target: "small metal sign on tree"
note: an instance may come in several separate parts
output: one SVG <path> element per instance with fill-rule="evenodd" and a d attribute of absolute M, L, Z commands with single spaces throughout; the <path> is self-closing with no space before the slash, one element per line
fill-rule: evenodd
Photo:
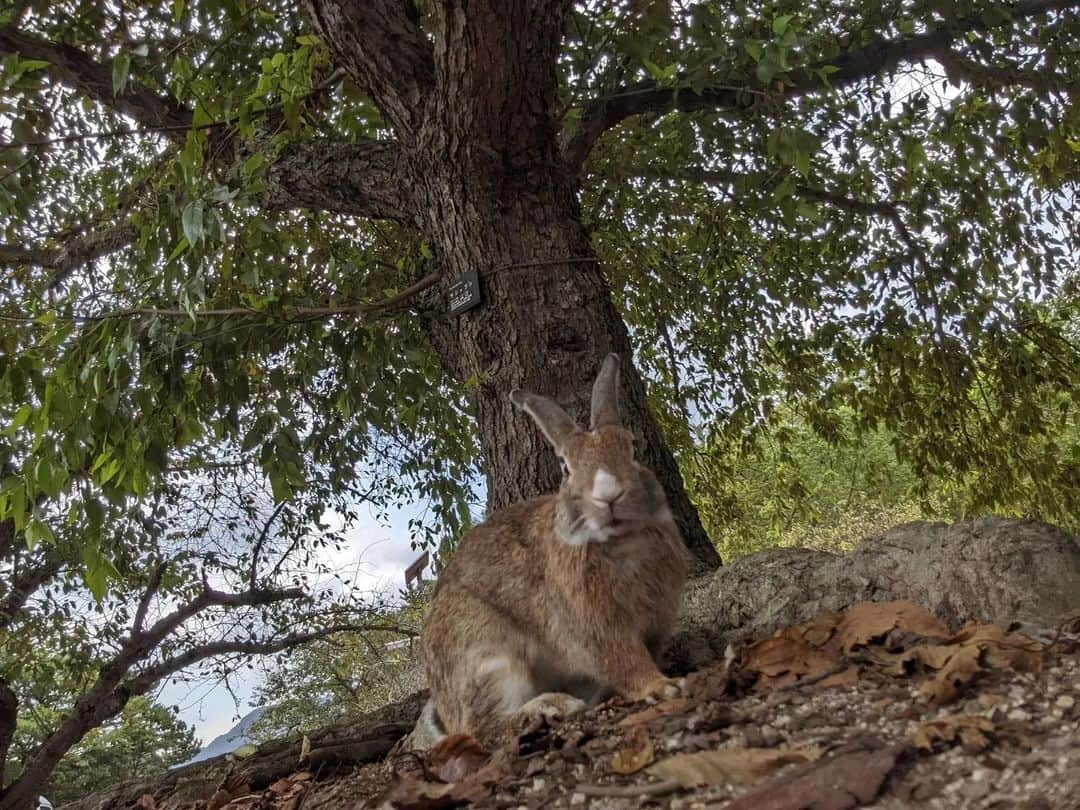
<path fill-rule="evenodd" d="M 449 288 L 450 314 L 459 315 L 481 304 L 481 296 L 479 275 L 477 270 L 473 268 L 464 272 Z"/>

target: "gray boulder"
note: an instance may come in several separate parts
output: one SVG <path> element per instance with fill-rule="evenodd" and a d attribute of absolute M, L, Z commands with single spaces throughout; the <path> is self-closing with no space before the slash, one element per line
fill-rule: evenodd
<path fill-rule="evenodd" d="M 850 554 L 837 554 L 805 549 L 774 549 L 746 557 L 688 583 L 678 629 L 669 646 L 669 662 L 679 670 L 692 670 L 720 656 L 728 643 L 751 637 L 762 638 L 781 628 L 805 621 L 824 610 L 836 610 L 859 601 L 910 600 L 924 605 L 954 627 L 971 618 L 1006 624 L 1016 621 L 1050 628 L 1080 610 L 1080 541 L 1057 528 L 1037 521 L 988 518 L 956 524 L 916 522 L 894 527 L 882 536 L 864 539 Z"/>

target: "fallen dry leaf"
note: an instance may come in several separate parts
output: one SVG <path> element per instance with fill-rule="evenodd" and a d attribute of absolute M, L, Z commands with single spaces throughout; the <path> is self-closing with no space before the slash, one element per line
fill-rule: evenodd
<path fill-rule="evenodd" d="M 302 791 L 306 789 L 306 780 L 310 779 L 312 775 L 310 772 L 299 772 L 278 780 L 270 785 L 267 789 L 275 798 L 285 798 Z"/>
<path fill-rule="evenodd" d="M 853 685 L 857 683 L 859 679 L 859 667 L 852 666 L 833 674 L 819 681 L 817 685 L 822 688 L 836 687 Z"/>
<path fill-rule="evenodd" d="M 673 698 L 626 716 L 617 725 L 624 727 L 646 724 L 656 719 L 683 711 L 690 705 L 690 701 L 685 698 Z"/>
<path fill-rule="evenodd" d="M 1028 637 L 1018 633 L 1010 633 L 997 625 L 972 623 L 966 625 L 949 641 L 969 645 L 977 645 L 985 652 L 984 659 L 987 666 L 997 669 L 1011 668 L 1020 671 L 1036 672 L 1041 670 L 1045 651 L 1043 645 Z"/>
<path fill-rule="evenodd" d="M 725 805 L 725 810 L 846 810 L 871 802 L 879 792 L 886 778 L 895 766 L 898 751 L 874 739 L 865 739 L 839 749 L 825 758 L 792 769 L 768 783 L 745 794 Z"/>
<path fill-rule="evenodd" d="M 909 736 L 916 748 L 927 751 L 932 751 L 936 742 L 951 744 L 959 740 L 967 749 L 981 751 L 989 746 L 990 740 L 985 734 L 994 730 L 994 725 L 989 718 L 976 715 L 950 715 L 922 724 L 915 729 Z"/>
<path fill-rule="evenodd" d="M 460 781 L 449 783 L 429 781 L 412 774 L 401 774 L 373 806 L 381 808 L 395 808 L 399 810 L 434 810 L 441 808 L 457 807 L 474 803 L 491 795 L 496 784 L 511 772 L 509 761 L 510 756 L 505 749 L 501 749 L 480 767 L 472 771 Z M 475 757 L 475 749 L 469 742 L 459 740 L 450 745 L 440 745 L 444 752 L 439 755 L 444 766 L 451 761 Z M 454 735 L 471 740 L 467 735 Z"/>
<path fill-rule="evenodd" d="M 445 782 L 457 782 L 476 771 L 490 759 L 490 753 L 472 736 L 465 734 L 456 734 L 444 739 L 429 752 L 428 759 L 432 772 Z"/>
<path fill-rule="evenodd" d="M 627 745 L 614 753 L 611 762 L 611 770 L 617 774 L 626 775 L 636 773 L 655 761 L 655 753 L 653 745 L 649 736 L 642 725 L 635 725 L 627 736 Z"/>
<path fill-rule="evenodd" d="M 884 636 L 894 629 L 898 629 L 924 636 L 946 639 L 949 635 L 949 629 L 930 612 L 918 604 L 907 601 L 888 602 L 864 602 L 858 603 L 845 610 L 836 627 L 836 642 L 845 653 L 850 652 L 855 646 L 865 646 L 876 638 Z"/>
<path fill-rule="evenodd" d="M 466 805 L 486 797 L 491 793 L 490 786 L 460 783 L 450 784 L 430 782 L 406 775 L 394 783 L 376 806 L 401 810 L 438 810 Z"/>
<path fill-rule="evenodd" d="M 919 694 L 921 699 L 936 705 L 942 705 L 955 699 L 963 688 L 977 675 L 980 669 L 979 661 L 980 651 L 977 646 L 963 646 L 953 648 L 953 653 L 947 658 L 939 671 L 919 687 Z"/>
<path fill-rule="evenodd" d="M 840 663 L 839 657 L 833 653 L 814 647 L 797 637 L 793 638 L 785 633 L 780 633 L 746 648 L 743 655 L 743 669 L 757 672 L 760 676 L 755 684 L 755 689 L 761 691 L 789 686 L 795 683 L 801 678 L 811 678 L 823 676 Z"/>
<path fill-rule="evenodd" d="M 673 781 L 685 787 L 700 785 L 735 784 L 752 784 L 768 776 L 785 765 L 810 762 L 821 756 L 821 749 L 810 746 L 792 749 L 749 748 L 708 751 L 675 756 L 661 761 L 648 768 L 647 773 L 661 779 Z"/>
<path fill-rule="evenodd" d="M 268 791 L 276 796 L 281 796 L 291 790 L 294 784 L 288 777 L 279 779 L 270 785 L 267 789 Z"/>
<path fill-rule="evenodd" d="M 841 612 L 823 611 L 809 621 L 785 631 L 791 638 L 798 638 L 815 647 L 823 647 L 828 643 L 835 633 L 843 614 Z"/>
<path fill-rule="evenodd" d="M 860 651 L 860 658 L 877 666 L 882 672 L 894 676 L 901 676 L 913 670 L 924 669 L 937 672 L 920 687 L 921 700 L 937 705 L 942 705 L 955 699 L 963 687 L 969 683 L 984 669 L 1015 669 L 1021 671 L 1040 671 L 1045 651 L 1039 643 L 1023 635 L 1009 632 L 998 626 L 971 622 L 954 635 L 934 644 L 923 643 L 898 652 L 891 652 L 872 646 Z"/>
<path fill-rule="evenodd" d="M 157 805 L 154 796 L 150 794 L 142 794 L 137 801 L 136 807 L 140 810 L 157 810 Z"/>

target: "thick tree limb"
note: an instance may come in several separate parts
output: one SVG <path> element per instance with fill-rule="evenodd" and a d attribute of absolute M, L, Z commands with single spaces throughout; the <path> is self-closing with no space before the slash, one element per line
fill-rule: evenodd
<path fill-rule="evenodd" d="M 0 244 L 0 265 L 15 266 L 25 265 L 39 267 L 51 273 L 48 285 L 49 290 L 63 283 L 73 272 L 95 260 L 121 250 L 136 239 L 137 233 L 134 227 L 124 222 L 104 229 L 75 233 L 55 246 L 42 245 L 29 247 Z"/>
<path fill-rule="evenodd" d="M 101 64 L 79 49 L 20 31 L 10 26 L 0 27 L 0 53 L 19 53 L 23 58 L 44 60 L 50 63 L 47 73 L 54 80 L 82 93 L 98 102 L 149 127 L 169 129 L 175 133 L 185 128 L 191 122 L 191 113 L 171 98 L 130 80 L 119 94 L 113 95 L 112 68 Z"/>
<path fill-rule="evenodd" d="M 415 9 L 410 0 L 308 0 L 305 4 L 317 32 L 329 46 L 338 65 L 346 70 L 352 80 L 368 93 L 398 131 L 398 135 L 406 139 L 419 129 L 423 102 L 434 82 L 434 60 L 431 46 L 421 31 Z"/>
<path fill-rule="evenodd" d="M 268 171 L 268 188 L 264 200 L 270 207 L 287 208 L 302 208 L 409 223 L 413 222 L 409 190 L 402 180 L 405 175 L 406 158 L 400 145 L 392 141 L 369 141 L 353 144 L 325 139 L 319 139 L 291 145 Z"/>
<path fill-rule="evenodd" d="M 1017 20 L 1057 11 L 1080 8 L 1080 0 L 1028 0 L 1002 7 L 1009 15 L 1008 19 L 990 24 L 982 13 L 948 20 L 921 34 L 897 40 L 884 39 L 850 51 L 826 62 L 790 72 L 791 86 L 785 86 L 782 93 L 768 94 L 773 101 L 781 101 L 821 90 L 836 89 L 870 78 L 899 65 L 948 55 L 950 46 L 969 32 L 990 30 Z M 582 110 L 580 129 L 564 139 L 563 156 L 566 164 L 576 171 L 580 168 L 596 140 L 607 130 L 632 116 L 678 110 L 688 112 L 703 110 L 744 109 L 758 103 L 762 92 L 750 87 L 711 87 L 697 93 L 687 88 L 657 86 L 655 82 L 645 81 L 621 89 L 587 103 Z M 825 79 L 818 71 L 829 65 L 837 69 Z"/>
<path fill-rule="evenodd" d="M 407 188 L 400 183 L 403 159 L 399 145 L 392 142 L 368 142 L 353 144 L 324 140 L 315 140 L 291 146 L 268 171 L 268 188 L 264 199 L 269 207 L 310 209 L 410 223 Z M 0 265 L 41 267 L 49 272 L 48 290 L 59 286 L 81 267 L 125 248 L 137 239 L 137 230 L 125 221 L 98 230 L 76 231 L 54 245 L 23 246 L 0 244 Z"/>
<path fill-rule="evenodd" d="M 976 86 L 996 87 L 1023 86 L 1039 91 L 1060 90 L 1075 99 L 1080 93 L 1080 76 L 1060 77 L 1049 71 L 1038 72 L 1025 70 L 1017 67 L 1003 67 L 983 64 L 948 51 L 934 54 L 934 58 L 942 64 L 947 74 L 951 79 L 967 82 Z"/>
<path fill-rule="evenodd" d="M 47 559 L 37 564 L 30 566 L 27 570 L 17 573 L 8 584 L 9 588 L 0 600 L 0 632 L 4 631 L 21 611 L 29 598 L 39 587 L 52 579 L 59 573 L 63 566 L 62 561 L 55 559 Z"/>

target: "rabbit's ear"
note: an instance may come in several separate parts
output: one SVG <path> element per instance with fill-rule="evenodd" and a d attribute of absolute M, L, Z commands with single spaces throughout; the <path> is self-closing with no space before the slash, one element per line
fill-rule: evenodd
<path fill-rule="evenodd" d="M 591 401 L 591 429 L 595 430 L 601 427 L 610 425 L 621 426 L 618 403 L 619 373 L 619 356 L 613 353 L 607 355 L 593 386 Z"/>
<path fill-rule="evenodd" d="M 530 415 L 555 449 L 560 450 L 567 437 L 579 430 L 577 423 L 554 401 L 546 397 L 526 392 L 520 389 L 514 389 L 510 394 L 510 399 L 513 404 Z"/>

